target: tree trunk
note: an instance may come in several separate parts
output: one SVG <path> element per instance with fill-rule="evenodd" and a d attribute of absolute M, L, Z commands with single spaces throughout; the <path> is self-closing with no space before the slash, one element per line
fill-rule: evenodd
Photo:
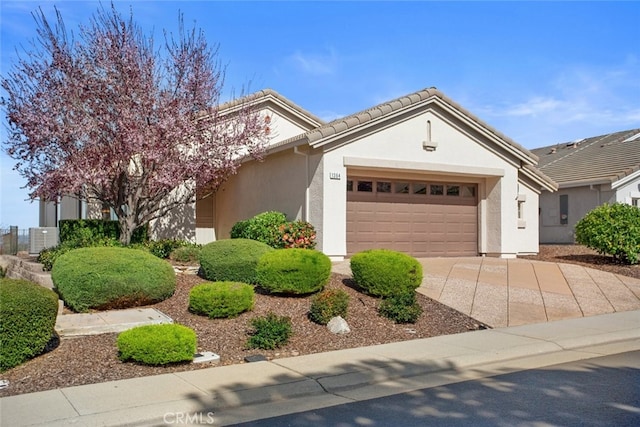
<path fill-rule="evenodd" d="M 129 245 L 131 241 L 132 234 L 136 227 L 135 221 L 132 218 L 126 217 L 119 219 L 120 229 L 120 243 L 124 245 Z"/>

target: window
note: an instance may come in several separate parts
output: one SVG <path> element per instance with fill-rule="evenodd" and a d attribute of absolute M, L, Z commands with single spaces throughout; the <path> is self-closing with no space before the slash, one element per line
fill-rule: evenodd
<path fill-rule="evenodd" d="M 371 181 L 358 181 L 357 190 L 359 192 L 372 192 L 373 190 L 373 182 Z"/>
<path fill-rule="evenodd" d="M 462 187 L 462 197 L 475 197 L 476 190 L 475 186 L 469 185 L 465 185 L 463 186 Z"/>
<path fill-rule="evenodd" d="M 560 221 L 561 226 L 562 225 L 567 225 L 568 223 L 568 213 L 569 208 L 568 199 L 568 195 L 560 195 L 559 198 Z"/>
<path fill-rule="evenodd" d="M 379 193 L 391 193 L 391 182 L 386 182 L 378 181 L 376 184 L 376 191 Z"/>
<path fill-rule="evenodd" d="M 459 196 L 460 194 L 460 186 L 458 185 L 447 185 L 447 196 Z"/>
<path fill-rule="evenodd" d="M 640 198 L 632 198 L 631 203 L 631 205 L 636 207 L 640 207 Z"/>
<path fill-rule="evenodd" d="M 395 193 L 408 194 L 409 192 L 409 183 L 405 182 L 396 182 L 395 185 Z"/>
<path fill-rule="evenodd" d="M 412 187 L 413 194 L 426 194 L 427 183 L 414 183 L 413 182 Z"/>
<path fill-rule="evenodd" d="M 430 195 L 435 196 L 444 194 L 444 186 L 442 185 L 430 185 Z"/>

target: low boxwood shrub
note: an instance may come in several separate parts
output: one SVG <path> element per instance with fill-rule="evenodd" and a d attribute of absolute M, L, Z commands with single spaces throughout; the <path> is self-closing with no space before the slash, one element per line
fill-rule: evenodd
<path fill-rule="evenodd" d="M 396 322 L 397 323 L 415 323 L 422 313 L 422 307 L 416 302 L 416 296 L 414 291 L 404 291 L 384 299 L 379 306 L 379 314 Z"/>
<path fill-rule="evenodd" d="M 279 316 L 271 312 L 264 316 L 253 318 L 250 323 L 253 329 L 247 342 L 247 347 L 252 349 L 255 348 L 269 350 L 279 348 L 287 343 L 292 334 L 292 329 L 291 318 L 284 316 Z"/>
<path fill-rule="evenodd" d="M 233 239 L 241 238 L 259 241 L 275 248 L 281 247 L 281 236 L 279 231 L 279 227 L 287 222 L 286 216 L 284 213 L 273 211 L 264 212 L 244 221 L 240 221 L 233 226 L 229 235 Z"/>
<path fill-rule="evenodd" d="M 309 318 L 313 321 L 320 324 L 325 325 L 334 317 L 340 316 L 346 319 L 349 299 L 348 295 L 344 290 L 338 289 L 328 289 L 317 294 L 313 297 L 309 314 Z"/>
<path fill-rule="evenodd" d="M 256 270 L 257 281 L 260 286 L 271 293 L 286 294 L 308 294 L 322 290 L 330 278 L 331 270 L 331 261 L 326 255 L 319 251 L 308 249 L 280 249 L 265 254 L 260 258 Z"/>
<path fill-rule="evenodd" d="M 198 314 L 205 315 L 211 318 L 224 318 L 235 317 L 241 313 L 252 309 L 254 304 L 254 287 L 248 284 L 237 282 L 215 282 L 201 284 L 192 288 L 189 295 L 189 310 L 194 313 Z"/>
<path fill-rule="evenodd" d="M 171 363 L 184 362 L 193 360 L 197 347 L 197 340 L 196 333 L 191 329 L 185 326 L 177 324 L 158 324 L 141 326 L 130 329 L 119 334 L 117 338 L 117 345 L 119 352 L 119 358 L 123 361 L 132 361 L 150 365 L 165 365 Z"/>
<path fill-rule="evenodd" d="M 122 247 L 121 243 L 117 240 L 106 237 L 97 237 L 88 239 L 68 240 L 54 247 L 46 248 L 41 251 L 38 256 L 38 262 L 42 264 L 44 271 L 51 271 L 56 260 L 64 254 L 74 249 L 85 247 Z M 88 229 L 81 229 L 80 234 L 86 237 L 86 235 L 92 231 Z"/>
<path fill-rule="evenodd" d="M 201 246 L 196 244 L 189 243 L 175 249 L 170 253 L 169 258 L 173 261 L 181 263 L 195 263 L 199 261 Z"/>
<path fill-rule="evenodd" d="M 213 282 L 224 281 L 242 282 L 252 284 L 256 284 L 256 269 L 259 259 L 266 253 L 274 250 L 264 243 L 248 239 L 227 239 L 209 243 L 202 247 L 200 254 L 201 275 L 206 279 Z"/>
<path fill-rule="evenodd" d="M 78 312 L 94 309 L 124 308 L 156 303 L 169 297 L 174 293 L 176 285 L 175 272 L 170 264 L 142 250 L 114 247 L 94 247 L 75 249 L 60 256 L 54 264 L 51 277 L 57 291 L 68 307 Z"/>
<path fill-rule="evenodd" d="M 412 291 L 419 287 L 422 281 L 423 273 L 421 264 L 414 258 L 403 253 L 385 249 L 371 249 L 354 254 L 350 262 L 353 278 L 357 285 L 367 293 L 374 296 L 386 297 L 406 291 Z"/>
<path fill-rule="evenodd" d="M 43 351 L 53 335 L 58 309 L 58 297 L 53 291 L 34 283 L 22 280 L 3 278 L 0 282 L 0 371 L 10 369 L 39 354 Z"/>
<path fill-rule="evenodd" d="M 599 253 L 613 256 L 614 260 L 627 264 L 637 264 L 639 260 L 640 248 L 640 208 L 622 203 L 609 204 L 605 203 L 586 214 L 575 226 L 575 236 L 576 242 L 595 250 Z"/>

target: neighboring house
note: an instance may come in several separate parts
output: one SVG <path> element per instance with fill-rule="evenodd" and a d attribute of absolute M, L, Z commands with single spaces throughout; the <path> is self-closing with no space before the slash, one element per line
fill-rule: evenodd
<path fill-rule="evenodd" d="M 574 243 L 575 225 L 587 212 L 604 203 L 625 203 L 640 207 L 640 128 L 624 131 L 553 145 L 532 150 L 540 159 L 538 168 L 558 183 L 559 189 L 554 194 L 544 190 L 540 196 L 540 243 Z"/>
<path fill-rule="evenodd" d="M 540 197 L 540 243 L 574 243 L 574 231 L 576 223 L 587 213 L 601 204 L 617 202 L 640 206 L 640 129 L 634 129 L 543 147 L 531 151 L 539 157 L 538 169 L 558 183 L 560 189 L 556 192 L 543 191 Z"/>
<path fill-rule="evenodd" d="M 310 221 L 317 230 L 317 248 L 333 259 L 341 259 L 368 248 L 388 248 L 419 256 L 472 256 L 483 255 L 509 257 L 538 252 L 538 198 L 541 191 L 554 191 L 557 184 L 536 168 L 538 157 L 477 118 L 436 89 L 429 88 L 384 103 L 350 116 L 325 123 L 271 90 L 260 91 L 249 98 L 271 118 L 272 138 L 263 161 L 248 160 L 212 195 L 176 215 L 182 218 L 178 223 L 170 217 L 153 226 L 157 236 L 186 230 L 185 235 L 201 243 L 229 237 L 230 228 L 237 222 L 269 209 L 284 212 L 289 218 Z"/>

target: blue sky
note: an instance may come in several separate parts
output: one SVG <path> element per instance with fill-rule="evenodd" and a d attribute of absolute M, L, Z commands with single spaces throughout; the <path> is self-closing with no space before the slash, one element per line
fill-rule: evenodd
<path fill-rule="evenodd" d="M 433 85 L 467 109 L 528 149 L 591 136 L 640 127 L 640 2 L 296 2 L 140 1 L 116 1 L 117 8 L 127 14 L 131 7 L 135 19 L 148 34 L 162 35 L 162 29 L 175 30 L 179 11 L 184 13 L 185 22 L 203 28 L 210 43 L 220 43 L 220 60 L 227 65 L 226 94 L 250 84 L 251 91 L 269 87 L 327 121 Z M 5 75 L 15 58 L 15 48 L 27 45 L 34 36 L 35 24 L 30 13 L 40 7 L 53 19 L 53 4 L 60 9 L 68 29 L 76 30 L 98 7 L 97 1 L 1 1 L 0 6 L 1 40 L 1 75 Z M 23 180 L 11 169 L 14 162 L 3 153 L 0 157 L 1 173 L 0 226 L 18 225 L 21 229 L 38 225 L 38 203 L 27 203 Z M 6 141 L 6 119 L 3 111 L 1 140 Z"/>

